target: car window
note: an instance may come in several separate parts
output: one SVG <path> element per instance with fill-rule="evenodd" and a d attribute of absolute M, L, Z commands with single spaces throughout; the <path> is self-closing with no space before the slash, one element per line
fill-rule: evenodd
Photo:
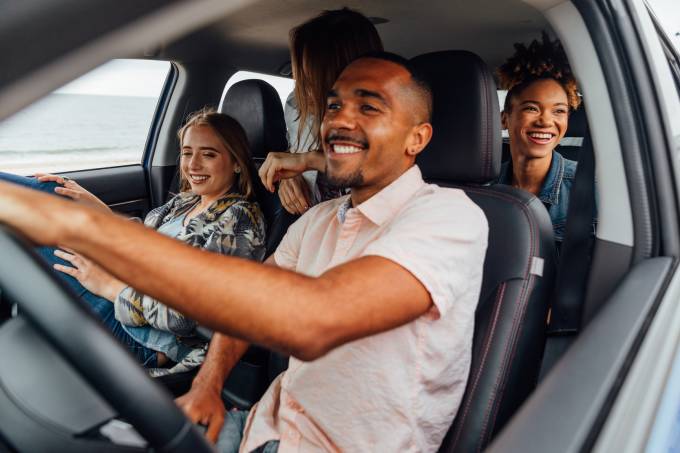
<path fill-rule="evenodd" d="M 676 52 L 680 52 L 680 7 L 677 0 L 647 0 L 648 7 L 652 12 L 656 20 L 669 38 L 671 44 L 676 50 Z"/>
<path fill-rule="evenodd" d="M 680 96 L 680 61 L 678 57 L 680 50 L 675 51 L 671 48 L 672 44 L 669 43 L 669 40 L 664 37 L 660 31 L 659 34 L 659 38 L 671 72 L 672 74 L 676 90 Z"/>
<path fill-rule="evenodd" d="M 229 88 L 234 84 L 240 81 L 250 79 L 257 79 L 262 80 L 272 85 L 276 90 L 281 100 L 283 106 L 285 107 L 285 102 L 290 93 L 293 91 L 295 84 L 294 79 L 249 71 L 238 71 L 228 80 L 221 97 L 221 102 Z"/>
<path fill-rule="evenodd" d="M 141 163 L 148 133 L 162 89 L 169 73 L 170 63 L 161 61 L 133 60 L 112 60 L 53 92 L 39 101 L 0 123 L 0 171 L 29 176 L 37 171 L 58 172 L 110 167 Z"/>

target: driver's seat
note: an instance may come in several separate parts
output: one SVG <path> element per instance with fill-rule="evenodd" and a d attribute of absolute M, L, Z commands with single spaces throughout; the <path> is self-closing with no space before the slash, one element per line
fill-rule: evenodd
<path fill-rule="evenodd" d="M 463 188 L 471 199 L 482 208 L 488 220 L 489 234 L 481 294 L 476 313 L 471 369 L 466 389 L 456 417 L 440 448 L 440 452 L 481 452 L 536 386 L 545 342 L 545 327 L 556 264 L 553 232 L 549 215 L 540 201 L 531 194 L 508 186 L 493 184 L 499 173 L 501 152 L 500 111 L 493 77 L 486 65 L 478 56 L 466 51 L 442 51 L 415 57 L 411 62 L 431 84 L 434 96 L 433 139 L 424 152 L 419 155 L 418 163 L 426 180 L 444 186 Z"/>

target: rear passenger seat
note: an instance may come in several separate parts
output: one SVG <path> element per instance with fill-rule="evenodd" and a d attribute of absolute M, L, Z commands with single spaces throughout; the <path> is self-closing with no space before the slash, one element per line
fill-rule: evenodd
<path fill-rule="evenodd" d="M 277 92 L 270 84 L 264 81 L 255 79 L 251 79 L 238 82 L 230 87 L 218 109 L 219 112 L 227 114 L 236 119 L 244 128 L 250 145 L 251 155 L 257 169 L 262 164 L 270 151 L 284 151 L 288 149 L 286 126 L 281 102 Z M 278 195 L 266 191 L 258 176 L 254 175 L 258 201 L 262 209 L 266 220 L 267 236 L 266 256 L 270 255 L 276 248 L 295 217 L 290 215 L 282 208 Z"/>
<path fill-rule="evenodd" d="M 564 136 L 556 150 L 558 152 L 564 157 L 569 160 L 578 161 L 581 148 L 585 137 L 588 132 L 585 105 L 583 103 L 577 110 L 570 113 L 569 116 L 568 128 Z"/>

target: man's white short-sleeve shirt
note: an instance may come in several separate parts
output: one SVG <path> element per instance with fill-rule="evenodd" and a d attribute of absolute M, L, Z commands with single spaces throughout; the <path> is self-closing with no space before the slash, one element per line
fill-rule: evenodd
<path fill-rule="evenodd" d="M 345 344 L 312 362 L 304 362 L 291 358 L 288 370 L 276 379 L 250 414 L 240 451 L 250 451 L 269 440 L 280 439 L 279 451 L 436 451 L 454 418 L 465 388 L 470 365 L 475 311 L 481 287 L 483 264 L 487 245 L 488 227 L 483 211 L 461 191 L 424 183 L 419 167 L 413 166 L 396 180 L 365 202 L 351 208 L 349 195 L 317 205 L 292 225 L 275 253 L 276 265 L 311 276 L 318 276 L 333 267 L 364 256 L 381 256 L 398 264 L 415 276 L 430 293 L 433 304 L 429 312 L 406 325 Z"/>

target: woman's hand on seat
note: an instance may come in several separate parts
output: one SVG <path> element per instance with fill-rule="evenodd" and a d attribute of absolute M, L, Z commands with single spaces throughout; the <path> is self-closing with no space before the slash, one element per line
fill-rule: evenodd
<path fill-rule="evenodd" d="M 106 204 L 93 194 L 78 184 L 75 180 L 57 175 L 40 173 L 36 173 L 34 176 L 41 182 L 55 182 L 63 187 L 55 187 L 55 193 L 62 195 L 91 206 L 110 212 L 112 211 Z"/>
<path fill-rule="evenodd" d="M 53 252 L 56 256 L 71 263 L 72 267 L 59 264 L 53 264 L 54 269 L 67 274 L 77 279 L 87 290 L 108 300 L 113 302 L 121 291 L 126 287 L 125 283 L 120 281 L 100 267 L 88 259 L 70 250 L 66 251 L 57 249 Z"/>
<path fill-rule="evenodd" d="M 282 205 L 289 213 L 301 215 L 308 210 L 311 203 L 310 189 L 305 179 L 300 175 L 299 175 L 289 179 L 282 180 L 279 185 L 278 192 Z"/>
<path fill-rule="evenodd" d="M 185 414 L 193 423 L 203 425 L 207 427 L 205 435 L 211 443 L 216 443 L 221 429 L 224 423 L 226 410 L 220 394 L 219 388 L 211 385 L 203 385 L 195 381 L 189 392 L 175 400 L 176 404 L 182 409 Z"/>

